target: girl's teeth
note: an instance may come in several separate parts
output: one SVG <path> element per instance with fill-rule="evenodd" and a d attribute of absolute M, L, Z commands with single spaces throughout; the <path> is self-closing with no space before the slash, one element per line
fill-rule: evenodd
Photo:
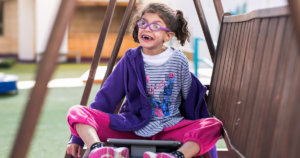
<path fill-rule="evenodd" d="M 144 35 L 141 37 L 147 40 L 152 40 L 152 38 L 148 36 L 144 36 Z"/>

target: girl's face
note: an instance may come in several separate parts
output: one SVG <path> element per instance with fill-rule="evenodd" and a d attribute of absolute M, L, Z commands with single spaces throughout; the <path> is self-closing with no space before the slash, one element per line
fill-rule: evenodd
<path fill-rule="evenodd" d="M 144 29 L 139 28 L 138 35 L 138 37 L 140 44 L 143 48 L 144 53 L 146 53 L 150 51 L 152 52 L 156 52 L 156 54 L 158 54 L 162 52 L 163 43 L 169 41 L 174 35 L 174 33 L 165 31 L 166 30 L 152 31 L 148 26 Z M 162 19 L 155 13 L 146 13 L 142 16 L 142 20 L 149 24 L 154 23 L 156 23 L 165 28 L 166 28 L 166 25 Z M 151 55 L 156 55 L 154 54 L 148 54 Z"/>

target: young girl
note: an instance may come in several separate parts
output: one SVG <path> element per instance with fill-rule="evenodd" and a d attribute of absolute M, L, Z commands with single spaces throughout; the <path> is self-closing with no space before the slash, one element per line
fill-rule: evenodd
<path fill-rule="evenodd" d="M 128 157 L 129 152 L 127 148 L 120 148 L 104 147 L 101 142 L 106 142 L 107 138 L 140 139 L 165 140 L 176 140 L 184 143 L 178 150 L 171 153 L 162 153 L 144 152 L 144 158 L 164 157 L 165 158 L 188 158 L 201 155 L 212 149 L 219 138 L 221 134 L 222 123 L 218 120 L 209 117 L 204 99 L 206 89 L 199 81 L 196 77 L 189 72 L 188 62 L 183 53 L 172 48 L 167 48 L 164 43 L 170 41 L 174 35 L 179 41 L 182 46 L 189 37 L 189 32 L 187 28 L 187 22 L 184 18 L 182 12 L 178 10 L 174 11 L 164 4 L 156 3 L 152 3 L 145 7 L 137 21 L 133 33 L 133 37 L 136 42 L 141 43 L 139 47 L 127 51 L 101 89 L 97 94 L 94 101 L 89 107 L 79 106 L 73 106 L 69 111 L 67 119 L 72 133 L 72 138 L 67 148 L 67 153 L 76 157 L 80 155 L 82 151 L 83 141 L 91 151 L 89 156 L 90 158 L 111 157 Z M 117 106 L 124 96 L 127 98 L 118 114 L 113 113 Z M 211 153 L 215 158 L 215 149 Z"/>

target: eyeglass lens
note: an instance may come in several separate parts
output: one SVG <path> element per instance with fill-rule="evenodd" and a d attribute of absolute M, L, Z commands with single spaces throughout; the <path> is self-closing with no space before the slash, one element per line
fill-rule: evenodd
<path fill-rule="evenodd" d="M 137 21 L 139 22 L 137 23 L 139 28 L 144 29 L 146 29 L 149 25 L 150 30 L 154 31 L 158 31 L 161 30 L 162 27 L 158 24 L 156 23 L 152 23 L 148 24 L 146 21 L 140 20 L 141 21 Z"/>

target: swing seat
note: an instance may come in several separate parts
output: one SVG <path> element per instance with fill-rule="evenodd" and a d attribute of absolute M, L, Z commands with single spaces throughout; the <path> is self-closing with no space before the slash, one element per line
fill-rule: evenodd
<path fill-rule="evenodd" d="M 120 147 L 127 147 L 129 150 L 130 151 L 129 156 L 131 158 L 142 158 L 144 153 L 144 152 L 148 151 L 155 152 L 171 152 L 176 150 L 181 146 L 181 142 L 177 141 L 163 140 L 151 140 L 131 139 L 118 139 L 110 138 L 108 139 L 107 140 L 107 146 Z M 88 158 L 89 152 L 91 152 L 87 148 L 82 157 L 83 158 Z"/>
<path fill-rule="evenodd" d="M 155 152 L 159 153 L 160 152 L 171 152 L 176 150 L 182 145 L 181 142 L 177 141 L 165 140 L 151 140 L 131 139 L 119 139 L 109 138 L 106 145 L 116 147 L 126 147 L 130 150 L 129 157 L 132 158 L 142 158 L 145 151 Z M 82 158 L 88 158 L 89 153 L 89 149 L 86 149 Z M 210 152 L 208 152 L 203 155 L 199 157 L 202 158 L 209 158 L 211 157 L 209 153 Z"/>
<path fill-rule="evenodd" d="M 146 140 L 126 139 L 111 139 L 111 138 L 106 141 L 109 143 L 109 144 L 115 147 L 126 147 L 130 149 L 130 157 L 133 158 L 139 158 L 143 157 L 143 153 L 147 151 L 156 152 L 170 152 L 176 150 L 181 146 L 181 142 L 177 141 L 159 140 Z"/>

